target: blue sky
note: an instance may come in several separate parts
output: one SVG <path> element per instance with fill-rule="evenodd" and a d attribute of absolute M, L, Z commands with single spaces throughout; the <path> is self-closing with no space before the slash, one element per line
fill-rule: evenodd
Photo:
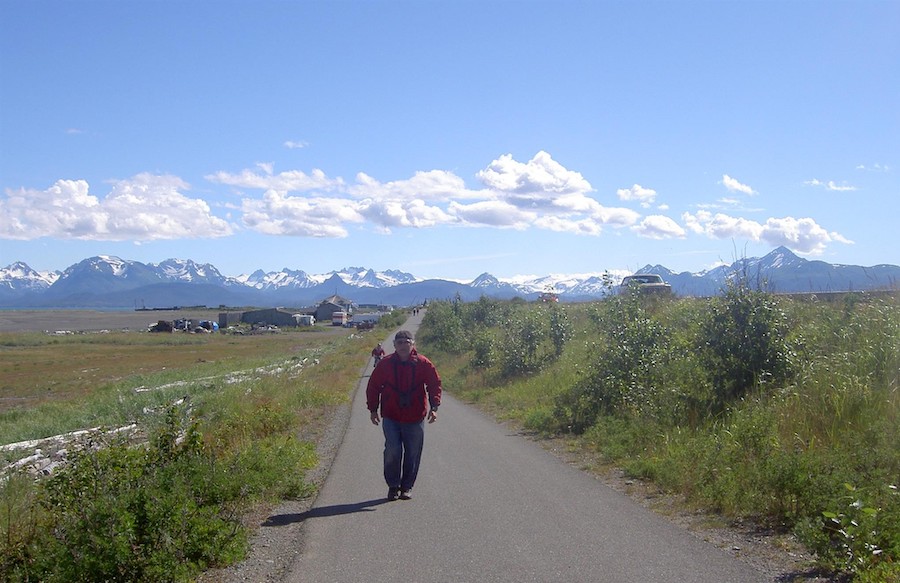
<path fill-rule="evenodd" d="M 225 276 L 287 267 L 317 274 L 352 266 L 403 270 L 418 276 L 471 280 L 485 271 L 502 278 L 526 275 L 593 273 L 661 264 L 677 271 L 696 271 L 785 245 L 804 257 L 858 266 L 900 262 L 900 1 L 602 1 L 240 2 L 3 0 L 0 14 L 0 267 L 22 260 L 37 270 L 61 270 L 84 258 L 105 254 L 150 263 L 176 258 L 214 264 Z"/>

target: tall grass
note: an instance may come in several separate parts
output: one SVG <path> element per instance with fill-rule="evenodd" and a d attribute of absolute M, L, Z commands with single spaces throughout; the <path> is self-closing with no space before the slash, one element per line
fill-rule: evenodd
<path fill-rule="evenodd" d="M 870 581 L 900 579 L 900 335 L 898 299 L 851 295 L 837 303 L 796 300 L 767 294 L 740 282 L 717 299 L 650 299 L 638 295 L 618 296 L 601 302 L 562 306 L 572 327 L 561 351 L 551 343 L 547 306 L 515 302 L 483 302 L 429 310 L 420 338 L 441 369 L 447 388 L 537 432 L 574 435 L 582 447 L 593 450 L 637 477 L 654 480 L 660 487 L 684 494 L 689 501 L 734 517 L 750 519 L 795 532 L 817 554 L 824 565 Z M 531 338 L 530 366 L 515 369 L 495 353 L 508 349 L 508 331 L 534 321 L 547 323 L 543 337 L 539 331 L 518 339 Z M 448 314 L 458 319 L 457 327 L 467 332 L 457 341 L 442 334 Z"/>
<path fill-rule="evenodd" d="M 0 415 L 0 433 L 5 443 L 89 427 L 138 423 L 139 440 L 97 435 L 70 452 L 68 465 L 50 478 L 38 480 L 14 473 L 0 483 L 0 581 L 189 581 L 206 568 L 235 562 L 247 552 L 247 533 L 241 521 L 242 514 L 286 498 L 310 496 L 313 486 L 304 480 L 305 473 L 317 463 L 314 443 L 308 439 L 319 431 L 329 409 L 347 401 L 358 380 L 372 343 L 371 339 L 348 331 L 316 337 L 291 333 L 263 338 L 231 339 L 206 337 L 195 345 L 201 356 L 170 354 L 168 359 L 156 360 L 152 354 L 131 365 L 141 373 L 119 376 L 91 389 L 79 388 L 81 398 L 47 402 L 33 409 L 11 409 Z M 147 337 L 119 345 L 118 359 L 134 357 L 127 346 L 147 343 L 163 352 L 166 341 Z M 28 338 L 15 349 L 27 358 L 28 350 L 47 346 Z M 56 358 L 63 362 L 66 349 L 77 353 L 81 346 L 62 342 Z M 111 370 L 117 345 L 105 344 Z"/>

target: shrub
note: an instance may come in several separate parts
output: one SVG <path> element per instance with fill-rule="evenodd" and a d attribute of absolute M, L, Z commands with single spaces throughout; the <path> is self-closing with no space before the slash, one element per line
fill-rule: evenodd
<path fill-rule="evenodd" d="M 573 337 L 573 327 L 569 319 L 565 308 L 556 304 L 550 304 L 549 327 L 549 336 L 552 342 L 557 359 L 562 355 L 565 345 Z"/>
<path fill-rule="evenodd" d="M 702 323 L 698 345 L 700 353 L 711 376 L 714 393 L 714 406 L 719 410 L 723 410 L 759 386 L 766 385 L 776 387 L 790 378 L 792 372 L 793 352 L 786 341 L 787 333 L 786 318 L 774 297 L 764 292 L 751 290 L 745 279 L 729 284 L 723 296 L 712 299 L 708 312 Z"/>
<path fill-rule="evenodd" d="M 601 415 L 623 415 L 654 416 L 659 410 L 658 393 L 668 385 L 664 378 L 664 365 L 671 359 L 667 343 L 671 333 L 648 311 L 648 303 L 637 293 L 614 297 L 593 311 L 592 316 L 600 340 L 592 344 L 591 361 L 585 374 L 570 390 L 560 395 L 557 402 L 557 412 L 568 428 L 577 433 L 583 432 Z"/>
<path fill-rule="evenodd" d="M 296 497 L 310 495 L 310 486 L 303 482 L 301 469 L 315 465 L 314 448 L 291 437 L 273 435 L 251 441 L 248 446 L 218 459 L 204 443 L 195 423 L 185 423 L 173 407 L 168 413 L 166 423 L 145 447 L 119 442 L 99 445 L 76 453 L 67 467 L 41 485 L 39 527 L 30 528 L 27 539 L 9 539 L 3 549 L 3 580 L 80 581 L 189 581 L 206 568 L 236 561 L 246 552 L 247 535 L 238 518 L 240 509 L 261 497 Z M 19 525 L 27 525 L 20 512 Z M 24 532 L 7 527 L 7 533 Z M 13 479 L 5 487 L 20 483 Z"/>
<path fill-rule="evenodd" d="M 821 531 L 823 535 L 812 539 L 818 553 L 853 574 L 881 571 L 884 575 L 891 572 L 895 575 L 900 575 L 900 565 L 893 563 L 900 554 L 900 493 L 896 485 L 888 485 L 866 491 L 847 483 L 842 507 L 822 512 Z"/>
<path fill-rule="evenodd" d="M 421 341 L 435 348 L 455 355 L 466 348 L 464 327 L 460 312 L 459 302 L 430 302 L 424 316 L 420 336 Z"/>
<path fill-rule="evenodd" d="M 504 327 L 500 341 L 500 354 L 499 358 L 503 377 L 507 378 L 529 373 L 539 370 L 542 360 L 538 349 L 541 343 L 547 335 L 548 331 L 540 314 L 534 310 L 516 310 L 504 323 Z"/>

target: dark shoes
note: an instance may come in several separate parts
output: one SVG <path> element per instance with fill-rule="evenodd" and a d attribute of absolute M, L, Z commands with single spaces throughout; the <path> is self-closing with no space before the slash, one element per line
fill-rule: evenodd
<path fill-rule="evenodd" d="M 388 491 L 387 497 L 388 501 L 394 501 L 398 499 L 405 500 L 409 500 L 412 498 L 411 494 L 409 490 L 402 490 L 399 488 L 394 487 L 390 487 Z"/>

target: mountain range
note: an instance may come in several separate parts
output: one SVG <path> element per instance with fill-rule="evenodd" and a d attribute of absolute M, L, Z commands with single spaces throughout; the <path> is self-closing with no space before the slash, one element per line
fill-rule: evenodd
<path fill-rule="evenodd" d="M 212 264 L 199 264 L 191 260 L 169 259 L 157 264 L 146 264 L 110 256 L 97 256 L 82 260 L 61 272 L 37 272 L 21 261 L 0 269 L 0 308 L 161 308 L 179 306 L 312 306 L 333 295 L 339 295 L 358 304 L 414 305 L 426 300 L 456 298 L 471 302 L 481 297 L 536 299 L 542 292 L 553 291 L 563 301 L 587 301 L 600 298 L 611 292 L 625 274 L 605 272 L 601 274 L 574 276 L 557 275 L 501 280 L 485 272 L 469 283 L 440 279 L 421 279 L 400 270 L 377 271 L 361 267 L 350 267 L 317 276 L 286 268 L 276 272 L 257 271 L 236 277 L 224 276 Z M 858 291 L 900 288 L 900 266 L 887 264 L 866 267 L 834 264 L 801 258 L 785 247 L 779 247 L 761 258 L 744 258 L 727 265 L 696 273 L 676 273 L 661 265 L 646 265 L 636 273 L 659 273 L 671 286 L 677 296 L 712 296 L 724 289 L 728 281 L 736 277 L 746 277 L 752 285 L 778 293 Z"/>

